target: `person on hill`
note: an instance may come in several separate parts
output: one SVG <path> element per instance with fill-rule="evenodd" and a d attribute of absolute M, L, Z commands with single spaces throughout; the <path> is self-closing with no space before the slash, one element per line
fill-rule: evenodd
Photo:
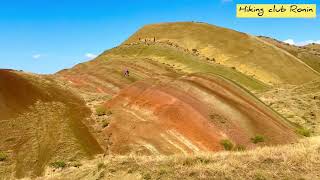
<path fill-rule="evenodd" d="M 126 68 L 124 71 L 124 76 L 127 76 L 125 77 L 129 76 L 129 70 Z"/>

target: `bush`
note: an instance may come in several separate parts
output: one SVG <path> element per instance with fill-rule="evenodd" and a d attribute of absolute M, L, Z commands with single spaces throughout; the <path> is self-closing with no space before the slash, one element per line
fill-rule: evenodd
<path fill-rule="evenodd" d="M 107 109 L 106 107 L 101 105 L 102 106 L 97 106 L 96 109 L 96 114 L 99 116 L 109 115 L 108 116 L 112 114 L 112 112 L 108 110 Z"/>
<path fill-rule="evenodd" d="M 232 150 L 234 145 L 233 145 L 231 141 L 227 139 L 223 139 L 225 140 L 221 140 L 220 143 L 224 148 L 226 150 Z"/>
<path fill-rule="evenodd" d="M 7 155 L 5 153 L 1 152 L 0 153 L 0 161 L 5 161 L 7 159 Z"/>
<path fill-rule="evenodd" d="M 264 136 L 260 135 L 256 135 L 255 137 L 251 138 L 251 141 L 255 144 L 262 142 L 266 141 L 265 140 Z"/>
<path fill-rule="evenodd" d="M 301 128 L 297 130 L 297 134 L 298 133 L 303 136 L 308 137 L 312 136 L 311 135 L 311 131 L 309 129 Z"/>
<path fill-rule="evenodd" d="M 109 122 L 107 121 L 103 121 L 102 123 L 102 127 L 105 128 L 105 127 L 109 126 Z"/>
<path fill-rule="evenodd" d="M 102 106 L 97 106 L 96 109 L 96 114 L 99 116 L 103 116 L 107 114 L 107 110 L 106 107 Z"/>
<path fill-rule="evenodd" d="M 106 167 L 104 163 L 102 162 L 97 165 L 98 171 L 99 171 L 104 168 Z"/>
<path fill-rule="evenodd" d="M 150 174 L 148 173 L 147 173 L 143 175 L 143 179 L 147 180 L 151 180 L 152 178 Z"/>
<path fill-rule="evenodd" d="M 54 168 L 65 168 L 66 167 L 66 163 L 63 161 L 58 161 L 51 163 L 51 166 Z"/>

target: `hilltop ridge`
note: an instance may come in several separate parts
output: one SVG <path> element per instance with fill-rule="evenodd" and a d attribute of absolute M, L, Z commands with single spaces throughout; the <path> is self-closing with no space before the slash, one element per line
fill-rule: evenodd
<path fill-rule="evenodd" d="M 146 25 L 131 36 L 124 44 L 134 43 L 140 40 L 156 38 L 157 41 L 169 41 L 180 45 L 180 46 L 190 50 L 197 50 L 198 53 L 211 59 L 215 59 L 217 62 L 230 67 L 236 67 L 241 72 L 249 76 L 253 76 L 257 79 L 268 84 L 279 84 L 283 83 L 298 84 L 313 80 L 319 76 L 317 73 L 312 71 L 305 63 L 284 51 L 264 42 L 253 36 L 232 30 L 211 25 L 205 23 L 183 22 L 176 23 L 166 23 Z M 284 67 L 287 71 L 282 71 Z"/>

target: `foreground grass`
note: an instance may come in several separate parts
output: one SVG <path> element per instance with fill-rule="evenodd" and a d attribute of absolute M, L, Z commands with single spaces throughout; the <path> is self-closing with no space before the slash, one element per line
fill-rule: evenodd
<path fill-rule="evenodd" d="M 282 146 L 258 148 L 254 150 L 239 152 L 232 151 L 216 153 L 206 153 L 189 156 L 182 155 L 170 156 L 116 156 L 98 157 L 94 160 L 84 162 L 82 167 L 77 168 L 71 167 L 63 169 L 59 171 L 52 172 L 52 169 L 48 169 L 46 179 L 66 179 L 67 176 L 70 179 L 320 179 L 320 137 L 306 138 L 299 143 Z"/>

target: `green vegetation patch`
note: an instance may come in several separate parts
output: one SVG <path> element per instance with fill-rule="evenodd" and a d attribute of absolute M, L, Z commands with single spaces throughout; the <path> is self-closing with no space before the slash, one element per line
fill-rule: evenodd
<path fill-rule="evenodd" d="M 0 152 L 0 161 L 5 161 L 7 158 L 8 157 L 7 154 L 3 153 L 5 152 Z"/>
<path fill-rule="evenodd" d="M 104 128 L 109 126 L 109 122 L 105 120 L 105 121 L 102 122 L 102 127 Z"/>
<path fill-rule="evenodd" d="M 221 139 L 220 143 L 224 148 L 224 149 L 228 151 L 232 150 L 234 146 L 232 142 L 230 140 L 226 139 L 222 140 Z"/>
<path fill-rule="evenodd" d="M 254 136 L 252 139 L 251 137 L 251 141 L 255 144 L 262 142 L 266 141 L 265 140 L 265 137 L 261 135 L 258 135 Z"/>
<path fill-rule="evenodd" d="M 301 135 L 306 137 L 310 137 L 311 135 L 311 131 L 309 129 L 303 128 L 299 128 L 297 131 L 297 133 Z"/>
<path fill-rule="evenodd" d="M 58 161 L 54 162 L 50 164 L 52 166 L 50 167 L 57 168 L 55 169 L 61 168 L 61 169 L 66 167 L 66 163 L 63 161 Z"/>
<path fill-rule="evenodd" d="M 106 168 L 106 165 L 102 162 L 100 162 L 100 164 L 99 162 L 97 166 L 98 170 L 99 171 L 102 169 Z"/>
<path fill-rule="evenodd" d="M 107 115 L 111 115 L 113 113 L 104 106 L 102 105 L 99 106 L 97 106 L 95 110 L 96 111 L 96 115 L 101 116 Z"/>

